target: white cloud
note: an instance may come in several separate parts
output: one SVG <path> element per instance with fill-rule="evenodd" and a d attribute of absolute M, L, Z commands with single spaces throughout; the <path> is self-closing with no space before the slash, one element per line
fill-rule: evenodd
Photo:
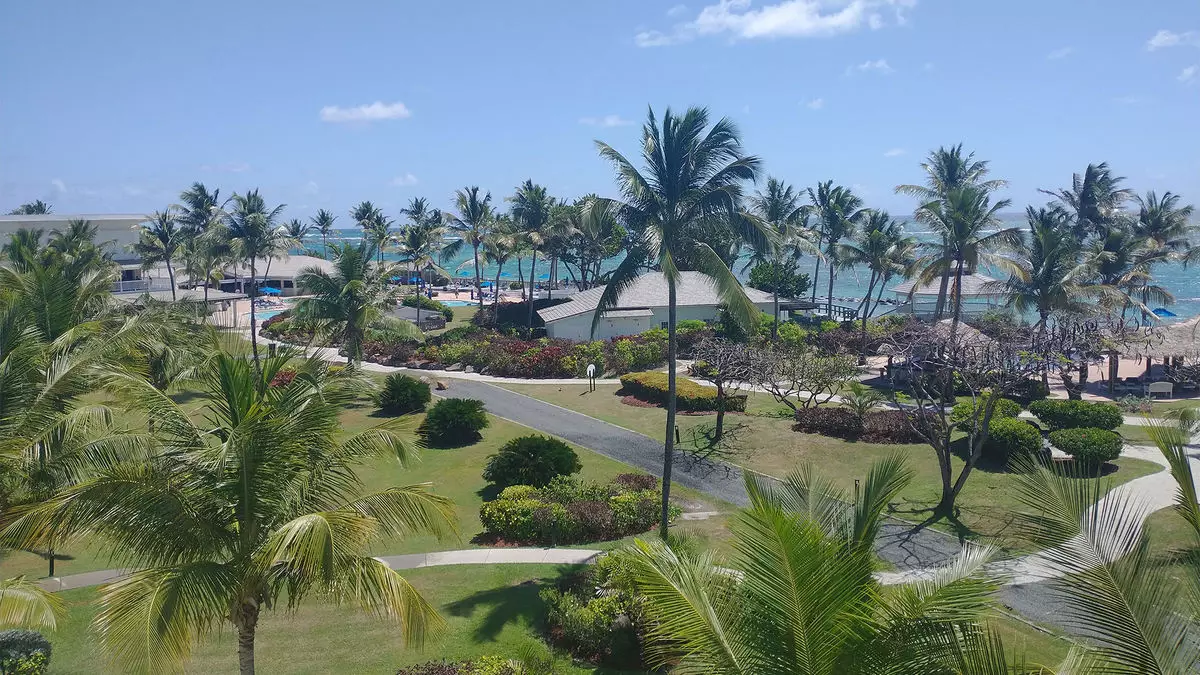
<path fill-rule="evenodd" d="M 852 74 L 855 72 L 866 73 L 873 72 L 886 75 L 895 71 L 888 63 L 887 60 L 882 58 L 873 61 L 869 60 L 855 66 L 847 67 L 846 74 Z"/>
<path fill-rule="evenodd" d="M 694 19 L 676 24 L 668 30 L 644 30 L 634 35 L 637 46 L 648 47 L 672 45 L 708 36 L 728 35 L 734 39 L 826 37 L 856 31 L 866 26 L 872 29 L 884 28 L 890 20 L 898 26 L 906 22 L 905 12 L 916 5 L 916 0 L 785 0 L 752 9 L 752 0 L 719 0 L 716 4 L 704 6 Z"/>
<path fill-rule="evenodd" d="M 810 100 L 805 103 L 805 106 L 811 110 L 819 110 L 823 108 L 825 104 L 825 102 L 823 98 L 818 97 Z"/>
<path fill-rule="evenodd" d="M 410 172 L 406 172 L 405 174 L 397 176 L 391 180 L 391 185 L 396 186 L 412 186 L 417 184 L 418 180 L 416 176 Z"/>
<path fill-rule="evenodd" d="M 306 194 L 314 195 L 319 192 L 319 184 L 311 180 L 306 183 L 302 191 Z"/>
<path fill-rule="evenodd" d="M 902 148 L 891 148 L 883 153 L 883 156 L 888 158 L 897 157 L 906 154 L 906 150 Z"/>
<path fill-rule="evenodd" d="M 633 124 L 632 120 L 626 120 L 615 114 L 611 114 L 600 117 L 588 117 L 580 118 L 579 123 L 590 126 L 607 127 L 629 126 Z"/>
<path fill-rule="evenodd" d="M 64 181 L 59 178 L 53 178 L 50 182 L 57 192 L 62 193 L 67 192 L 67 188 Z"/>
<path fill-rule="evenodd" d="M 321 121 L 336 123 L 359 122 L 363 123 L 383 120 L 407 118 L 411 116 L 411 112 L 404 103 L 398 102 L 385 104 L 379 100 L 373 103 L 346 108 L 338 106 L 326 106 L 321 109 L 319 114 Z"/>
<path fill-rule="evenodd" d="M 1147 43 L 1147 50 L 1152 51 L 1163 48 L 1185 45 L 1191 45 L 1200 47 L 1200 31 L 1188 31 L 1181 33 L 1177 33 L 1167 30 L 1159 30 Z"/>
<path fill-rule="evenodd" d="M 1047 56 L 1047 60 L 1056 60 L 1064 58 L 1075 52 L 1072 47 L 1061 47 L 1063 48 L 1056 49 L 1050 52 Z"/>
<path fill-rule="evenodd" d="M 1177 77 L 1178 81 L 1185 83 L 1189 83 L 1195 80 L 1198 72 L 1200 72 L 1200 66 L 1192 65 L 1191 66 L 1185 67 Z"/>
<path fill-rule="evenodd" d="M 667 17 L 677 17 L 682 15 L 687 12 L 687 6 L 683 4 L 677 4 L 668 9 L 666 13 Z"/>

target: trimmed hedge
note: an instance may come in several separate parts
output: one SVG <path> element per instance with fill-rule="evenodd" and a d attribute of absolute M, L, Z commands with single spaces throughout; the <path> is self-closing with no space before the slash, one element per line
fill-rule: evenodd
<path fill-rule="evenodd" d="M 1040 431 L 1033 424 L 1015 417 L 993 418 L 990 423 L 988 437 L 983 446 L 984 455 L 996 461 L 1006 462 L 1013 457 L 1025 455 L 1036 455 L 1043 450 L 1043 439 Z"/>
<path fill-rule="evenodd" d="M 377 398 L 377 404 L 380 410 L 388 414 L 397 415 L 424 411 L 432 398 L 429 384 L 412 377 L 396 373 L 387 376 Z"/>
<path fill-rule="evenodd" d="M 400 303 L 404 306 L 414 308 L 419 306 L 421 310 L 427 310 L 440 313 L 447 322 L 453 321 L 454 314 L 452 309 L 441 302 L 422 295 L 409 294 L 404 296 Z"/>
<path fill-rule="evenodd" d="M 52 651 L 51 643 L 38 631 L 16 629 L 0 631 L 0 673 L 18 673 L 22 675 L 40 675 L 48 670 Z"/>
<path fill-rule="evenodd" d="M 557 476 L 578 473 L 582 467 L 575 451 L 563 441 L 542 435 L 529 435 L 512 439 L 503 445 L 498 452 L 490 456 L 483 473 L 483 479 L 502 488 L 514 485 L 544 486 Z"/>
<path fill-rule="evenodd" d="M 1114 430 L 1123 425 L 1123 416 L 1119 407 L 1113 404 L 1071 400 L 1044 400 L 1031 403 L 1028 409 L 1052 431 L 1064 429 L 1083 428 Z"/>
<path fill-rule="evenodd" d="M 472 399 L 445 398 L 440 400 L 431 408 L 417 431 L 426 443 L 434 447 L 458 447 L 475 442 L 481 437 L 480 431 L 490 424 L 483 401 Z"/>
<path fill-rule="evenodd" d="M 1119 434 L 1105 429 L 1093 428 L 1068 428 L 1051 432 L 1048 437 L 1052 445 L 1072 457 L 1079 464 L 1090 469 L 1097 469 L 1103 463 L 1115 460 L 1119 457 L 1124 442 Z"/>
<path fill-rule="evenodd" d="M 953 424 L 960 427 L 968 426 L 976 411 L 976 401 L 968 400 L 956 404 L 952 409 L 950 419 Z M 1005 398 L 998 398 L 992 412 L 992 422 L 1002 418 L 1013 418 L 1018 417 L 1022 410 L 1021 403 Z M 985 394 L 979 397 L 978 401 L 979 407 L 985 407 L 991 395 Z"/>
<path fill-rule="evenodd" d="M 668 374 L 664 372 L 647 371 L 623 375 L 620 379 L 625 392 L 640 399 L 666 406 L 668 396 Z M 717 390 L 712 387 L 707 387 L 687 378 L 677 376 L 676 385 L 676 393 L 677 409 L 688 411 L 717 411 Z M 725 410 L 732 412 L 744 412 L 747 399 L 745 394 L 727 394 L 725 398 Z"/>
<path fill-rule="evenodd" d="M 845 439 L 884 444 L 922 443 L 923 439 L 911 426 L 908 412 L 893 410 L 869 411 L 861 421 L 851 409 L 837 407 L 800 408 L 795 414 L 794 431 Z"/>
<path fill-rule="evenodd" d="M 480 509 L 480 518 L 487 534 L 509 543 L 547 545 L 569 544 L 611 540 L 644 532 L 656 526 L 660 522 L 661 493 L 656 480 L 654 489 L 632 490 L 620 476 L 609 484 L 581 482 L 569 476 L 556 476 L 543 489 L 525 485 L 515 485 L 505 488 L 497 499 L 483 504 Z M 671 507 L 673 516 L 679 513 L 678 507 Z"/>
<path fill-rule="evenodd" d="M 497 656 L 485 656 L 477 659 L 456 662 L 432 661 L 399 669 L 395 675 L 517 675 L 517 672 L 510 663 L 509 659 Z"/>

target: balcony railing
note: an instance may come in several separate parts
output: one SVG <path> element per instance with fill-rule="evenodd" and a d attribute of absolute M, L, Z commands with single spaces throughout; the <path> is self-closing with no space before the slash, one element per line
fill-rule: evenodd
<path fill-rule="evenodd" d="M 115 294 L 136 293 L 142 293 L 150 291 L 165 290 L 170 290 L 170 286 L 169 281 L 156 279 L 138 279 L 140 280 L 116 281 L 112 286 L 111 292 Z"/>

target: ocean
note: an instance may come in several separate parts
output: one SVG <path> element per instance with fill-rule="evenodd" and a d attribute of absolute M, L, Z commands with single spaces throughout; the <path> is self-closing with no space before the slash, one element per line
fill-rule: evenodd
<path fill-rule="evenodd" d="M 1200 315 L 1200 268 L 1185 269 L 1181 263 L 1165 263 L 1152 268 L 1157 283 L 1174 295 L 1174 302 L 1165 306 L 1179 317 L 1168 321 L 1184 320 Z M 838 271 L 834 287 L 835 304 L 842 297 L 841 304 L 854 305 L 866 292 L 870 276 L 868 269 L 849 268 Z M 470 248 L 465 248 L 460 255 L 441 266 L 456 278 L 464 280 L 472 278 L 474 274 Z M 361 237 L 361 230 L 355 229 L 337 229 L 330 242 L 358 242 Z M 501 272 L 501 283 L 518 281 L 517 263 L 515 259 L 507 262 Z M 534 277 L 539 281 L 549 280 L 549 262 L 539 257 Z M 931 237 L 932 233 L 921 229 L 919 224 L 909 222 L 908 234 L 919 239 Z M 497 266 L 484 264 L 481 258 L 482 276 L 485 280 L 495 280 Z M 827 287 L 827 269 L 823 264 L 817 292 L 818 298 L 823 297 Z M 1024 215 L 1014 214 L 1002 218 L 1008 226 L 1025 225 Z M 799 270 L 812 274 L 815 258 L 801 258 Z M 320 250 L 321 237 L 309 235 L 304 241 L 305 247 Z M 566 267 L 560 263 L 558 273 L 559 283 L 568 284 L 571 279 Z M 744 281 L 747 275 L 743 270 L 747 256 L 743 256 L 735 266 L 735 274 Z M 606 261 L 602 266 L 603 271 L 614 269 L 620 260 L 619 256 Z M 527 257 L 522 263 L 524 278 L 528 281 L 529 261 Z M 385 258 L 394 260 L 399 257 L 393 252 L 385 253 Z M 991 273 L 998 278 L 1003 278 L 1003 274 Z M 884 298 L 894 297 L 885 291 Z"/>

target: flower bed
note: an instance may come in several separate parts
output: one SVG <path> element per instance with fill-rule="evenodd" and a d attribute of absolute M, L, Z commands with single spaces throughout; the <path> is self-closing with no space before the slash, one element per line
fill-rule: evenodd
<path fill-rule="evenodd" d="M 611 540 L 647 531 L 659 524 L 662 494 L 656 479 L 635 474 L 622 474 L 608 484 L 580 481 L 568 476 L 557 476 L 543 488 L 521 485 L 506 487 L 497 499 L 483 504 L 480 509 L 480 517 L 485 529 L 485 538 L 506 543 L 528 545 L 558 545 Z M 679 512 L 678 507 L 672 507 L 672 517 Z"/>

